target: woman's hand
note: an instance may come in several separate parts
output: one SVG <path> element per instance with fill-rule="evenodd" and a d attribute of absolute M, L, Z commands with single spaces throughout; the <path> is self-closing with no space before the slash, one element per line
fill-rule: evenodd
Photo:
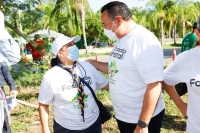
<path fill-rule="evenodd" d="M 185 118 L 187 118 L 187 103 L 183 102 L 179 105 L 177 105 L 177 106 Z"/>
<path fill-rule="evenodd" d="M 18 91 L 17 90 L 13 90 L 11 91 L 10 92 L 10 96 L 13 96 L 11 97 L 16 98 L 18 93 Z"/>

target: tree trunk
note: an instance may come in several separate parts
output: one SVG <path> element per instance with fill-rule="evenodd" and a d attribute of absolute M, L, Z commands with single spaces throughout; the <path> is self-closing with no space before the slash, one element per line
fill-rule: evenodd
<path fill-rule="evenodd" d="M 171 29 L 169 29 L 168 34 L 168 38 L 171 38 Z"/>
<path fill-rule="evenodd" d="M 185 21 L 183 21 L 182 26 L 182 38 L 184 38 L 185 34 Z"/>
<path fill-rule="evenodd" d="M 1 11 L 2 4 L 2 0 L 0 0 L 0 9 Z"/>
<path fill-rule="evenodd" d="M 176 19 L 174 23 L 174 44 L 176 44 L 176 31 L 177 19 Z"/>
<path fill-rule="evenodd" d="M 27 42 L 28 40 L 27 36 L 26 36 L 22 33 L 21 33 L 19 29 L 14 27 L 6 21 L 5 22 L 6 27 L 7 26 L 20 36 L 22 36 Z"/>
<path fill-rule="evenodd" d="M 84 3 L 83 4 L 84 0 L 81 0 L 81 12 L 80 10 L 81 14 L 82 28 L 83 35 L 84 41 L 85 46 L 86 54 L 88 53 L 87 50 L 87 44 L 85 30 L 85 18 L 84 9 L 84 5 L 83 7 Z"/>
<path fill-rule="evenodd" d="M 163 18 L 160 18 L 161 31 L 161 46 L 163 46 L 163 38 L 164 40 L 163 33 Z"/>

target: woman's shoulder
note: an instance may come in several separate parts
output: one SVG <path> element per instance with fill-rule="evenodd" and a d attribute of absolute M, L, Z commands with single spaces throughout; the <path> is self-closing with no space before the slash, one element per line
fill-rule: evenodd
<path fill-rule="evenodd" d="M 46 72 L 44 76 L 50 76 L 55 75 L 61 71 L 63 70 L 63 69 L 57 66 L 55 66 L 53 67 L 47 71 Z"/>

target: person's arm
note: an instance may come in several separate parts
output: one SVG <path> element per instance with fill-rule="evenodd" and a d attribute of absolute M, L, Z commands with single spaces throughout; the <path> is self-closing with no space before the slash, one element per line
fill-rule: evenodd
<path fill-rule="evenodd" d="M 42 129 L 43 133 L 50 133 L 48 122 L 49 111 L 49 107 L 48 109 L 49 105 L 44 105 L 46 104 L 39 103 L 39 111 L 40 119 L 42 127 Z"/>
<path fill-rule="evenodd" d="M 147 85 L 147 89 L 145 93 L 144 98 L 142 110 L 140 115 L 139 120 L 141 120 L 148 124 L 149 123 L 157 104 L 159 97 L 161 93 L 161 81 L 156 82 L 152 83 L 151 83 Z M 143 128 L 138 125 L 137 125 L 135 130 L 134 133 L 148 133 L 148 127 L 144 128 Z"/>
<path fill-rule="evenodd" d="M 10 90 L 10 95 L 14 97 L 16 97 L 18 93 L 18 91 L 16 91 L 15 84 L 15 83 L 10 73 L 10 71 L 7 65 L 2 65 L 1 70 L 4 78 L 6 82 L 9 86 Z"/>
<path fill-rule="evenodd" d="M 178 94 L 174 87 L 175 86 L 171 86 L 167 84 L 163 81 L 163 86 L 166 91 L 171 98 L 179 109 L 185 118 L 187 117 L 187 113 L 186 115 L 187 109 L 187 104 L 183 102 L 183 101 Z"/>
<path fill-rule="evenodd" d="M 101 88 L 104 90 L 109 90 L 109 83 L 107 83 L 105 87 Z"/>
<path fill-rule="evenodd" d="M 98 70 L 104 73 L 108 74 L 108 63 L 103 62 L 99 62 L 95 60 L 90 59 L 86 60 L 86 61 L 90 63 Z"/>

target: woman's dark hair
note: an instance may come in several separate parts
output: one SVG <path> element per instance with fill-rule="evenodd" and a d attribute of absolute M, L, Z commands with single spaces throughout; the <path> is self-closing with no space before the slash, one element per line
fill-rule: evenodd
<path fill-rule="evenodd" d="M 51 67 L 57 66 L 58 64 L 58 58 L 56 57 L 57 58 L 52 58 L 50 64 L 51 62 Z"/>
<path fill-rule="evenodd" d="M 123 20 L 127 21 L 129 20 L 133 20 L 132 15 L 129 9 L 125 3 L 117 1 L 113 1 L 113 2 L 108 3 L 101 8 L 101 13 L 103 13 L 106 9 L 108 13 L 108 17 L 112 19 L 112 20 L 116 20 L 115 19 L 116 16 L 120 16 L 124 19 Z"/>

